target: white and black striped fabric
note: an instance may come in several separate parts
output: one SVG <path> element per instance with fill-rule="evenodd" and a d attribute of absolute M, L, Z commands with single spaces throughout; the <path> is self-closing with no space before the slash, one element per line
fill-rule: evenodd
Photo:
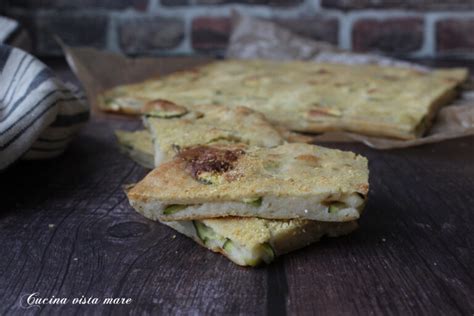
<path fill-rule="evenodd" d="M 19 49 L 0 44 L 0 170 L 4 169 L 20 158 L 25 159 L 43 159 L 57 156 L 62 153 L 73 136 L 89 117 L 89 109 L 84 97 L 77 93 L 72 87 L 65 84 L 55 76 L 49 68 L 35 57 Z"/>

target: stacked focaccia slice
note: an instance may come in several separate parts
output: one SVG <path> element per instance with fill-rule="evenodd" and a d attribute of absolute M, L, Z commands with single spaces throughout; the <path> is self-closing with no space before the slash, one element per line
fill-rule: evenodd
<path fill-rule="evenodd" d="M 294 133 L 281 126 L 275 127 L 270 124 L 261 113 L 253 111 L 243 106 L 239 106 L 232 109 L 221 105 L 201 105 L 194 111 L 189 111 L 185 108 L 169 102 L 159 100 L 155 100 L 153 110 L 149 109 L 148 115 L 144 117 L 144 124 L 149 128 L 132 132 L 119 130 L 115 132 L 122 150 L 140 164 L 148 168 L 152 168 L 173 157 L 178 149 L 198 144 L 243 143 L 252 146 L 271 147 L 281 144 L 286 140 L 304 142 L 311 141 L 312 137 Z M 152 135 L 159 135 L 153 144 Z M 177 108 L 182 108 L 179 112 Z"/>
<path fill-rule="evenodd" d="M 269 263 L 277 256 L 305 246 L 320 239 L 324 235 L 337 236 L 349 233 L 357 227 L 357 220 L 364 206 L 368 191 L 368 172 L 366 159 L 353 153 L 299 143 L 287 144 L 265 119 L 262 115 L 245 108 L 226 108 L 222 106 L 206 106 L 199 109 L 198 113 L 188 112 L 178 117 L 149 117 L 145 119 L 150 135 L 140 132 L 119 134 L 119 141 L 131 152 L 143 152 L 150 158 L 150 152 L 154 152 L 156 168 L 127 192 L 130 203 L 139 212 L 150 219 L 159 221 L 190 237 L 210 250 L 222 253 L 237 264 L 254 266 L 263 262 Z"/>

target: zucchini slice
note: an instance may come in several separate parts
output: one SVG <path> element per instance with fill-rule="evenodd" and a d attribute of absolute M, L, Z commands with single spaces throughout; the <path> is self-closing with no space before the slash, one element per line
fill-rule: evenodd
<path fill-rule="evenodd" d="M 251 198 L 243 199 L 243 202 L 246 203 L 255 207 L 260 207 L 262 205 L 262 201 L 263 201 L 262 197 L 258 197 L 256 198 Z"/>
<path fill-rule="evenodd" d="M 328 212 L 331 213 L 335 213 L 342 209 L 347 208 L 347 205 L 345 203 L 339 202 L 332 202 L 328 207 Z"/>
<path fill-rule="evenodd" d="M 170 215 L 180 211 L 186 208 L 187 206 L 188 205 L 171 204 L 173 205 L 169 205 L 163 210 L 163 214 L 166 215 Z"/>

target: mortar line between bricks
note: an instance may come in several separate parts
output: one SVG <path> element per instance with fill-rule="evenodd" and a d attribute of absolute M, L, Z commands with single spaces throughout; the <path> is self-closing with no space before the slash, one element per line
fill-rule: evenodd
<path fill-rule="evenodd" d="M 287 7 L 274 7 L 270 10 L 267 6 L 261 5 L 234 4 L 214 6 L 210 5 L 200 5 L 191 9 L 184 7 L 169 7 L 158 4 L 156 8 L 155 7 L 156 12 L 152 12 L 150 13 L 167 14 L 180 14 L 186 16 L 195 15 L 211 16 L 228 16 L 233 9 L 243 14 L 246 14 L 254 16 L 267 17 L 271 17 L 274 15 L 280 17 L 299 17 L 299 14 L 304 14 L 305 2 L 297 6 L 289 8 Z"/>
<path fill-rule="evenodd" d="M 307 3 L 308 1 L 310 5 L 312 4 L 315 10 L 320 11 L 322 10 L 321 0 L 313 0 L 315 1 L 306 0 Z"/>
<path fill-rule="evenodd" d="M 344 16 L 345 17 L 339 18 L 338 17 L 339 23 L 339 38 L 338 43 L 339 47 L 343 49 L 350 50 L 352 49 L 352 28 L 353 22 L 348 18 Z"/>
<path fill-rule="evenodd" d="M 232 10 L 237 10 L 244 14 L 248 14 L 257 17 L 270 17 L 274 16 L 279 17 L 295 18 L 302 17 L 298 14 L 308 17 L 315 16 L 319 14 L 342 17 L 367 18 L 385 19 L 392 17 L 421 17 L 425 15 L 435 16 L 441 18 L 470 18 L 474 17 L 474 10 L 468 11 L 454 11 L 432 12 L 426 12 L 410 10 L 390 9 L 383 9 L 377 10 L 373 9 L 359 10 L 348 12 L 339 10 L 322 8 L 314 11 L 316 5 L 303 2 L 299 5 L 291 8 L 285 7 L 272 7 L 271 9 L 263 5 L 256 5 L 234 4 L 214 6 L 210 5 L 200 5 L 196 7 L 189 8 L 185 7 L 172 7 L 164 6 L 158 3 L 156 5 L 150 5 L 148 9 L 144 11 L 140 11 L 130 8 L 122 10 L 110 10 L 103 8 L 72 10 L 63 12 L 69 15 L 81 16 L 79 15 L 96 15 L 116 13 L 117 14 L 131 14 L 134 16 L 176 16 L 174 14 L 181 16 L 190 14 L 194 15 L 213 16 L 228 16 Z M 15 14 L 27 14 L 31 11 L 19 8 L 10 8 L 7 12 Z M 38 11 L 41 14 L 58 14 L 57 9 L 49 9 L 45 8 Z M 308 9 L 313 9 L 314 13 L 308 13 Z M 151 0 L 150 3 L 156 3 Z"/>
<path fill-rule="evenodd" d="M 180 48 L 183 50 L 193 52 L 194 50 L 191 43 L 192 39 L 192 19 L 186 18 L 184 21 L 184 31 L 185 37 L 179 48 Z"/>
<path fill-rule="evenodd" d="M 145 12 L 149 13 L 152 12 L 157 11 L 156 9 L 158 6 L 158 2 L 161 0 L 149 0 L 148 3 L 148 5 L 145 11 Z"/>
<path fill-rule="evenodd" d="M 107 30 L 107 49 L 112 51 L 115 52 L 121 52 L 121 48 L 120 46 L 118 34 L 118 24 L 117 22 L 118 18 L 115 14 L 111 13 L 109 17 L 108 25 Z"/>
<path fill-rule="evenodd" d="M 425 15 L 424 18 L 423 36 L 423 40 L 422 47 L 418 51 L 413 53 L 413 55 L 417 57 L 426 56 L 432 57 L 434 56 L 436 51 L 435 42 L 435 35 L 436 31 L 434 26 L 434 22 L 429 15 Z"/>

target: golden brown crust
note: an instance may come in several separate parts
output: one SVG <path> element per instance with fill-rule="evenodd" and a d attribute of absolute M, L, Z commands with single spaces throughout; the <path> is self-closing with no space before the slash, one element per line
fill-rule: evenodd
<path fill-rule="evenodd" d="M 235 165 L 225 173 L 225 177 L 219 181 L 210 185 L 198 181 L 187 171 L 185 163 L 180 159 L 175 159 L 162 165 L 151 172 L 128 193 L 129 199 L 146 203 L 155 201 L 166 204 L 196 204 L 217 201 L 242 201 L 242 199 L 269 195 L 280 197 L 306 197 L 318 195 L 332 195 L 351 194 L 356 191 L 364 196 L 367 194 L 368 182 L 367 160 L 362 156 L 347 152 L 311 145 L 294 143 L 282 145 L 275 148 L 249 148 L 235 161 Z"/>

